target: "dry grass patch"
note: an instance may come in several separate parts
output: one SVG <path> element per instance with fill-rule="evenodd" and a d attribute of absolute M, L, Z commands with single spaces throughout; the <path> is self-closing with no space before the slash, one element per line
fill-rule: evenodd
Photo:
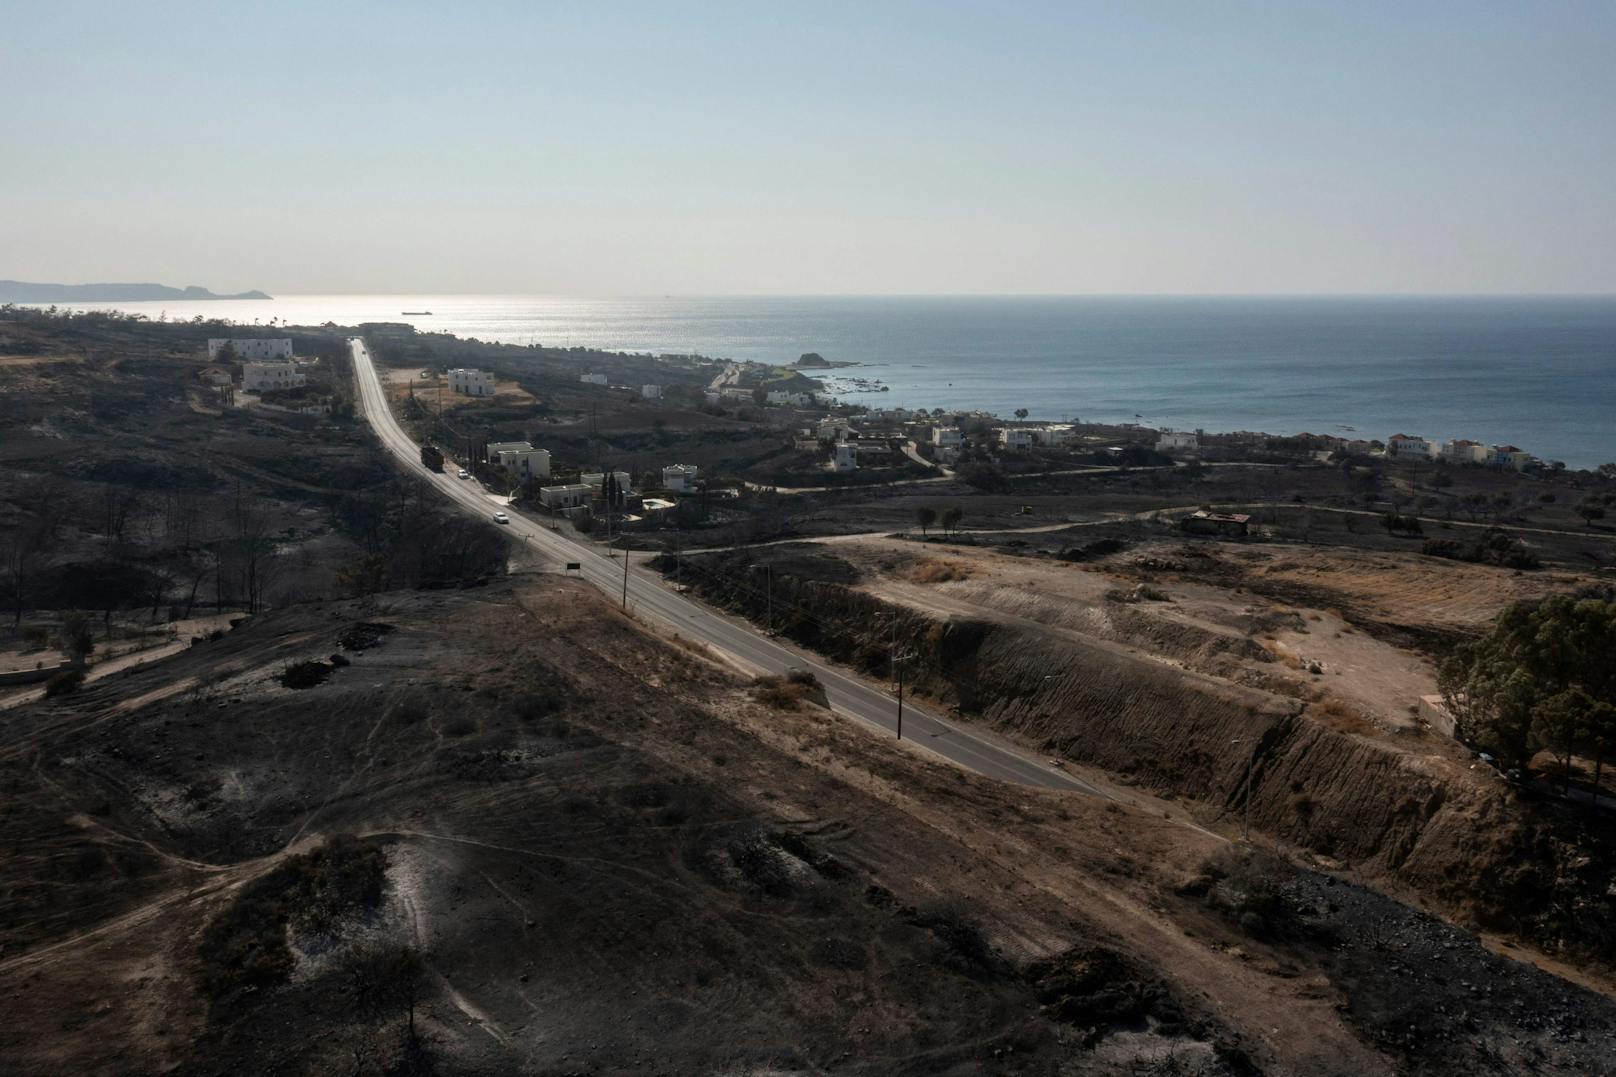
<path fill-rule="evenodd" d="M 937 559 L 925 559 L 909 569 L 906 575 L 911 582 L 925 584 L 946 582 L 969 579 L 972 574 L 970 567 L 960 562 Z"/>

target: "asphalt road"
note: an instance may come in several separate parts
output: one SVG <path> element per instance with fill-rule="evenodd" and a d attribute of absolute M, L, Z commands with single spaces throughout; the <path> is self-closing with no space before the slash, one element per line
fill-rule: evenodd
<path fill-rule="evenodd" d="M 792 667 L 810 669 L 817 675 L 835 712 L 893 734 L 896 729 L 896 699 L 856 678 L 830 667 L 814 657 L 764 636 L 746 623 L 717 612 L 668 589 L 657 575 L 631 566 L 627 578 L 627 603 L 637 614 L 658 619 L 681 634 L 714 646 L 756 673 L 782 674 Z M 1072 790 L 1105 797 L 1099 789 L 1015 748 L 961 728 L 905 701 L 903 709 L 903 737 L 958 765 L 992 778 L 1036 787 Z M 492 498 L 476 481 L 456 479 L 451 471 L 433 473 L 420 463 L 419 447 L 399 425 L 387 404 L 376 369 L 361 338 L 349 338 L 363 413 L 383 444 L 407 470 L 425 480 L 466 511 L 488 518 L 502 507 L 503 498 Z M 582 576 L 616 602 L 623 598 L 624 561 L 605 556 L 550 529 L 547 525 L 512 512 L 508 526 L 513 536 L 560 563 L 578 562 Z"/>

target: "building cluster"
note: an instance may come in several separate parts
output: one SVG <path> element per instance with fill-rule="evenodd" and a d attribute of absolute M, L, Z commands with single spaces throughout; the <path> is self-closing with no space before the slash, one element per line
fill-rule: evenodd
<path fill-rule="evenodd" d="M 1470 464 L 1506 468 L 1520 471 L 1540 463 L 1536 457 L 1513 445 L 1488 445 L 1468 439 L 1450 439 L 1443 444 L 1423 437 L 1399 433 L 1391 436 L 1386 443 L 1385 456 L 1393 458 L 1428 460 L 1440 460 L 1455 464 Z"/>
<path fill-rule="evenodd" d="M 211 365 L 202 370 L 201 379 L 208 385 L 220 388 L 230 387 L 233 382 L 232 371 L 222 363 L 233 358 L 241 364 L 241 392 L 260 393 L 304 388 L 307 384 L 307 377 L 294 355 L 292 339 L 288 338 L 209 338 L 208 354 Z M 330 400 L 303 401 L 287 410 L 310 414 L 330 414 Z"/>

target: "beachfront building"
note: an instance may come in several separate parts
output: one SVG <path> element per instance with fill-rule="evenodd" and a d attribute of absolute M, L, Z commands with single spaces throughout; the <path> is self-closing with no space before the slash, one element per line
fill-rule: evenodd
<path fill-rule="evenodd" d="M 649 384 L 642 385 L 641 394 L 642 398 L 652 400 L 660 399 L 662 396 L 662 390 L 659 385 Z"/>
<path fill-rule="evenodd" d="M 1484 444 L 1469 439 L 1450 439 L 1440 450 L 1441 457 L 1454 464 L 1486 464 L 1492 462 L 1493 451 Z"/>
<path fill-rule="evenodd" d="M 242 389 L 247 392 L 260 392 L 298 388 L 306 385 L 306 377 L 290 359 L 274 361 L 249 361 L 243 363 Z"/>
<path fill-rule="evenodd" d="M 931 443 L 940 448 L 947 448 L 958 449 L 962 446 L 963 437 L 959 427 L 943 426 L 932 427 L 931 436 Z"/>
<path fill-rule="evenodd" d="M 1159 432 L 1155 447 L 1156 451 L 1164 453 L 1187 452 L 1194 452 L 1199 450 L 1199 442 L 1198 435 L 1192 432 L 1179 432 L 1163 430 Z"/>
<path fill-rule="evenodd" d="M 1068 445 L 1074 437 L 1074 430 L 1068 426 L 1043 426 L 1030 429 L 1034 443 L 1043 447 L 1059 448 Z"/>
<path fill-rule="evenodd" d="M 580 383 L 604 386 L 608 384 L 608 380 L 607 375 L 598 373 L 585 373 L 579 377 Z"/>
<path fill-rule="evenodd" d="M 499 467 L 518 482 L 549 478 L 551 471 L 551 456 L 547 450 L 536 448 L 526 441 L 505 443 L 497 442 L 487 444 L 485 452 L 485 459 L 489 465 Z"/>
<path fill-rule="evenodd" d="M 765 399 L 767 404 L 783 406 L 807 407 L 815 403 L 813 393 L 795 392 L 784 390 L 768 390 Z"/>
<path fill-rule="evenodd" d="M 583 483 L 543 487 L 539 491 L 539 498 L 541 505 L 554 511 L 563 511 L 588 507 L 591 501 L 592 493 L 591 487 Z"/>
<path fill-rule="evenodd" d="M 831 462 L 832 470 L 839 472 L 851 472 L 857 469 L 858 463 L 858 450 L 854 443 L 843 441 L 835 445 Z"/>
<path fill-rule="evenodd" d="M 1538 462 L 1536 457 L 1513 445 L 1503 445 L 1492 447 L 1492 462 L 1498 466 L 1520 471 Z"/>
<path fill-rule="evenodd" d="M 1004 427 L 997 431 L 999 442 L 1009 449 L 1026 450 L 1034 444 L 1034 437 L 1032 431 L 1024 428 Z"/>
<path fill-rule="evenodd" d="M 1438 453 L 1437 444 L 1423 437 L 1400 434 L 1395 434 L 1388 440 L 1385 454 L 1389 457 L 1419 459 L 1434 459 Z"/>
<path fill-rule="evenodd" d="M 218 360 L 220 353 L 228 347 L 238 360 L 290 360 L 293 356 L 293 347 L 291 338 L 210 338 L 208 342 L 208 357 L 210 361 Z"/>
<path fill-rule="evenodd" d="M 452 368 L 446 372 L 449 386 L 452 392 L 475 397 L 491 396 L 495 394 L 495 376 L 490 372 L 469 368 Z"/>
<path fill-rule="evenodd" d="M 685 492 L 693 488 L 699 473 L 698 465 L 688 464 L 675 464 L 666 466 L 662 470 L 662 481 L 664 489 L 675 492 Z"/>

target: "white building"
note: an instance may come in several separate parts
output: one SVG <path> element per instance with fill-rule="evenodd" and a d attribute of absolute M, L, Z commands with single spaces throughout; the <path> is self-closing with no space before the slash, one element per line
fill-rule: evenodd
<path fill-rule="evenodd" d="M 1074 432 L 1070 426 L 1045 426 L 1030 429 L 1035 444 L 1046 447 L 1061 447 L 1070 443 L 1074 436 Z"/>
<path fill-rule="evenodd" d="M 1406 435 L 1399 433 L 1392 436 L 1387 442 L 1386 455 L 1390 457 L 1424 459 L 1434 459 L 1437 454 L 1437 445 L 1423 437 Z"/>
<path fill-rule="evenodd" d="M 1199 451 L 1198 437 L 1195 433 L 1189 432 L 1160 431 L 1155 447 L 1158 452 L 1170 453 L 1184 451 Z"/>
<path fill-rule="evenodd" d="M 952 448 L 957 449 L 961 447 L 963 443 L 962 433 L 958 427 L 940 427 L 932 427 L 931 436 L 931 443 L 941 448 Z"/>
<path fill-rule="evenodd" d="M 208 358 L 215 361 L 228 344 L 238 360 L 266 360 L 283 359 L 290 360 L 293 356 L 293 347 L 291 338 L 210 338 L 208 342 Z"/>
<path fill-rule="evenodd" d="M 589 506 L 593 492 L 588 485 L 580 483 L 556 486 L 542 487 L 539 491 L 539 500 L 542 505 L 553 510 L 565 510 Z"/>
<path fill-rule="evenodd" d="M 452 392 L 470 396 L 492 396 L 496 392 L 494 375 L 490 372 L 469 368 L 454 368 L 447 371 L 449 386 Z"/>
<path fill-rule="evenodd" d="M 667 490 L 677 492 L 685 492 L 692 488 L 699 474 L 699 469 L 697 465 L 689 464 L 676 464 L 665 466 L 662 470 L 662 477 L 663 487 Z"/>
<path fill-rule="evenodd" d="M 1441 449 L 1441 456 L 1455 464 L 1486 464 L 1492 462 L 1493 450 L 1481 443 L 1466 439 L 1450 439 Z"/>
<path fill-rule="evenodd" d="M 850 426 L 846 420 L 837 418 L 828 418 L 817 423 L 816 434 L 820 440 L 833 441 L 845 440 L 850 435 Z"/>
<path fill-rule="evenodd" d="M 720 392 L 715 390 L 705 390 L 703 395 L 705 403 L 710 406 L 718 406 L 724 398 Z"/>
<path fill-rule="evenodd" d="M 646 384 L 642 386 L 641 394 L 644 399 L 651 399 L 653 400 L 662 398 L 662 388 L 658 385 Z"/>
<path fill-rule="evenodd" d="M 230 371 L 222 366 L 213 365 L 205 368 L 199 373 L 199 377 L 205 384 L 216 387 L 227 386 L 233 384 L 233 377 Z"/>
<path fill-rule="evenodd" d="M 783 390 L 769 390 L 766 394 L 766 403 L 774 405 L 805 407 L 811 406 L 815 401 L 811 393 L 794 392 Z"/>
<path fill-rule="evenodd" d="M 832 469 L 837 472 L 850 472 L 857 469 L 857 448 L 853 443 L 845 442 L 838 442 L 834 447 L 834 451 L 832 459 Z"/>
<path fill-rule="evenodd" d="M 249 392 L 258 392 L 298 388 L 306 385 L 306 376 L 289 360 L 259 362 L 251 361 L 243 363 L 242 390 Z"/>
<path fill-rule="evenodd" d="M 582 473 L 580 477 L 580 483 L 588 486 L 597 494 L 602 494 L 604 488 L 606 472 Z M 616 471 L 611 473 L 615 476 L 619 489 L 626 494 L 632 488 L 629 473 L 622 471 Z"/>
<path fill-rule="evenodd" d="M 500 467 L 519 482 L 549 478 L 551 471 L 551 454 L 546 450 L 536 448 L 526 441 L 503 443 L 489 443 L 485 450 L 485 459 L 490 465 Z"/>
<path fill-rule="evenodd" d="M 1000 429 L 998 433 L 1000 442 L 1007 448 L 1014 449 L 1028 449 L 1034 444 L 1034 436 L 1031 430 L 1020 428 L 1006 427 Z"/>
<path fill-rule="evenodd" d="M 604 386 L 608 384 L 608 379 L 605 374 L 593 373 L 587 373 L 580 376 L 579 381 L 582 383 Z"/>

